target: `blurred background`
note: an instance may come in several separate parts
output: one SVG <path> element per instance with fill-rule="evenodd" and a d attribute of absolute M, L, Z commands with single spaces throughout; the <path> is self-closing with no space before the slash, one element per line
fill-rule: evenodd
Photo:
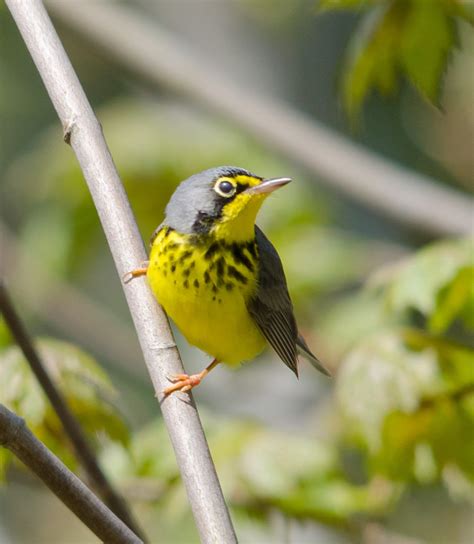
<path fill-rule="evenodd" d="M 51 3 L 54 23 L 102 126 L 145 242 L 162 219 L 164 207 L 178 183 L 193 173 L 216 165 L 236 164 L 263 176 L 291 176 L 293 184 L 267 201 L 258 221 L 281 254 L 301 329 L 316 354 L 334 373 L 332 380 L 321 376 L 302 360 L 299 381 L 270 351 L 237 370 L 218 368 L 194 393 L 241 543 L 467 544 L 474 541 L 473 511 L 474 449 L 474 310 L 472 238 L 443 231 L 444 218 L 453 208 L 432 209 L 440 230 L 406 224 L 332 187 L 326 177 L 273 150 L 255 134 L 189 96 L 185 98 L 141 78 L 61 16 Z M 71 148 L 63 143 L 60 123 L 7 8 L 0 4 L 0 265 L 19 310 L 37 340 L 48 365 L 94 443 L 105 470 L 126 497 L 153 543 L 193 543 L 199 541 L 113 263 L 89 194 Z M 456 191 L 467 202 L 473 179 L 474 90 L 472 14 L 454 10 L 457 0 L 325 1 L 291 0 L 173 1 L 130 0 L 125 6 L 193 52 L 195 59 L 217 69 L 224 92 L 235 87 L 257 96 L 278 100 L 303 114 L 319 131 L 329 129 L 383 159 L 430 178 L 434 185 Z M 96 542 L 87 529 L 38 481 L 0 449 L 0 544 Z M 24 417 L 36 434 L 72 468 L 79 471 L 56 418 L 0 320 L 0 401 Z M 175 332 L 187 371 L 199 371 L 207 362 L 207 356 L 191 347 Z M 409 23 L 414 26 L 410 51 L 399 40 Z M 435 58 L 420 53 L 417 43 L 436 49 Z M 413 197 L 423 208 L 423 195 L 413 181 Z M 408 20 L 399 5 L 421 11 Z M 426 8 L 433 17 L 427 28 L 420 22 Z M 94 2 L 83 0 L 77 3 L 86 11 Z M 423 81 L 423 65 L 434 68 Z M 116 28 L 125 42 L 127 28 Z M 102 2 L 112 8 L 125 5 Z"/>

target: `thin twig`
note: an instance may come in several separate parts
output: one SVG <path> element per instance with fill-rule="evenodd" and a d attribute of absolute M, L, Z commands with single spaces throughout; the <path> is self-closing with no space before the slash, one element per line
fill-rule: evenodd
<path fill-rule="evenodd" d="M 5 447 L 38 476 L 81 521 L 104 542 L 120 544 L 138 544 L 143 542 L 76 477 L 48 448 L 34 436 L 25 424 L 24 420 L 0 404 L 0 446 Z"/>
<path fill-rule="evenodd" d="M 65 134 L 77 157 L 97 209 L 120 277 L 146 259 L 144 247 L 127 198 L 100 127 L 61 43 L 40 0 L 6 0 L 7 4 L 23 37 L 63 125 Z M 191 395 L 173 395 L 164 400 L 163 391 L 168 383 L 167 375 L 183 372 L 182 364 L 165 315 L 144 280 L 138 280 L 127 285 L 124 289 L 145 359 L 174 449 L 202 543 L 236 543 L 235 535 L 197 411 Z"/>
<path fill-rule="evenodd" d="M 32 371 L 36 377 L 62 424 L 65 432 L 71 442 L 76 456 L 85 470 L 89 483 L 114 513 L 133 531 L 143 539 L 143 534 L 138 524 L 130 512 L 127 505 L 114 489 L 102 471 L 88 442 L 77 420 L 70 410 L 62 394 L 53 382 L 13 304 L 3 283 L 0 278 L 0 313 L 18 345 L 22 351 Z"/>
<path fill-rule="evenodd" d="M 148 378 L 142 365 L 135 363 L 142 357 L 134 330 L 109 309 L 94 298 L 62 278 L 58 277 L 39 260 L 32 257 L 5 223 L 0 218 L 0 277 L 15 278 L 15 283 L 10 285 L 10 295 L 16 298 L 23 307 L 41 317 L 41 320 L 69 338 L 94 352 L 100 353 L 104 357 L 119 368 L 125 379 L 133 380 L 141 386 L 147 384 Z M 30 282 L 30 272 L 33 268 L 35 272 L 35 282 Z"/>
<path fill-rule="evenodd" d="M 119 3 L 89 1 L 85 10 L 79 2 L 46 0 L 53 14 L 68 26 L 78 32 L 122 67 L 160 90 L 164 87 L 200 103 L 211 110 L 231 120 L 255 137 L 306 169 L 318 180 L 396 222 L 432 235 L 473 234 L 473 206 L 470 198 L 456 190 L 441 186 L 426 176 L 418 174 L 391 162 L 351 142 L 314 120 L 269 96 L 262 96 L 243 88 L 238 81 L 231 81 L 229 74 L 222 78 L 222 71 L 208 67 L 196 51 L 186 47 L 177 37 L 160 27 L 152 18 L 143 16 L 135 9 Z"/>

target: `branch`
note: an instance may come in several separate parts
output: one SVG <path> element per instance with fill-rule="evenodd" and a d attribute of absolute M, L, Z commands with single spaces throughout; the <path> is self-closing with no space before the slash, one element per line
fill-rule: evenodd
<path fill-rule="evenodd" d="M 7 4 L 23 37 L 63 125 L 66 139 L 71 145 L 78 159 L 96 206 L 120 277 L 146 259 L 146 255 L 141 238 L 128 201 L 100 127 L 60 41 L 40 0 L 6 0 Z M 196 407 L 190 395 L 187 403 L 180 394 L 164 399 L 163 394 L 168 375 L 183 372 L 182 364 L 166 318 L 145 281 L 139 280 L 123 287 L 156 394 L 161 404 L 163 415 L 176 455 L 177 460 L 202 542 L 209 543 L 224 542 L 228 544 L 236 542 L 236 538 L 202 428 Z"/>
<path fill-rule="evenodd" d="M 11 286 L 11 294 L 27 309 L 33 311 L 55 330 L 59 331 L 68 337 L 93 351 L 100 353 L 109 361 L 118 367 L 125 378 L 129 380 L 134 380 L 141 385 L 146 383 L 145 369 L 139 365 L 133 364 L 141 355 L 134 331 L 98 301 L 45 268 L 44 264 L 31 256 L 22 246 L 6 224 L 0 220 L 0 278 L 15 278 L 15 284 Z M 30 282 L 30 272 L 34 268 L 36 282 Z M 87 319 L 82 318 L 87 314 Z"/>
<path fill-rule="evenodd" d="M 101 497 L 107 505 L 128 527 L 143 539 L 142 533 L 137 522 L 133 518 L 123 498 L 119 496 L 105 476 L 99 465 L 91 448 L 78 422 L 70 410 L 61 392 L 57 389 L 39 355 L 25 327 L 21 321 L 11 301 L 6 288 L 0 279 L 0 311 L 16 342 L 22 351 L 32 371 L 36 377 L 62 424 L 65 432 L 71 442 L 76 456 L 85 470 L 90 484 Z"/>
<path fill-rule="evenodd" d="M 71 28 L 77 31 L 121 66 L 159 89 L 165 88 L 184 96 L 231 120 L 255 137 L 304 168 L 319 181 L 396 222 L 435 235 L 472 234 L 472 200 L 458 191 L 441 186 L 429 178 L 399 166 L 353 143 L 313 120 L 270 97 L 253 94 L 205 64 L 196 52 L 182 45 L 176 37 L 133 9 L 118 3 L 89 1 L 85 10 L 79 2 L 46 0 L 54 15 Z"/>
<path fill-rule="evenodd" d="M 0 446 L 4 446 L 9 450 L 41 479 L 51 490 L 84 524 L 104 542 L 118 544 L 138 544 L 143 542 L 117 517 L 55 456 L 36 438 L 26 426 L 24 420 L 0 404 Z"/>

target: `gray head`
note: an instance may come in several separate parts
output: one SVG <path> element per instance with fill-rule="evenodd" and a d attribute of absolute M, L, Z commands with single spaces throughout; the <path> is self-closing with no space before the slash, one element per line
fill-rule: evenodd
<path fill-rule="evenodd" d="M 209 232 L 213 224 L 221 217 L 223 208 L 231 199 L 235 198 L 237 191 L 245 190 L 248 186 L 237 187 L 235 191 L 229 182 L 239 176 L 261 179 L 244 169 L 230 166 L 223 166 L 206 170 L 191 176 L 179 185 L 172 196 L 166 208 L 166 214 L 165 223 L 177 231 L 188 234 Z M 216 182 L 222 178 L 221 185 L 225 191 L 215 191 Z M 229 190 L 229 196 L 224 192 Z"/>
<path fill-rule="evenodd" d="M 235 219 L 245 208 L 254 207 L 259 208 L 265 197 L 269 193 L 276 188 L 285 184 L 290 180 L 286 178 L 280 178 L 272 180 L 265 180 L 261 177 L 257 176 L 242 168 L 230 166 L 222 166 L 203 171 L 190 177 L 179 185 L 172 196 L 166 208 L 166 215 L 164 223 L 180 233 L 189 234 L 206 234 L 216 225 L 225 221 Z"/>

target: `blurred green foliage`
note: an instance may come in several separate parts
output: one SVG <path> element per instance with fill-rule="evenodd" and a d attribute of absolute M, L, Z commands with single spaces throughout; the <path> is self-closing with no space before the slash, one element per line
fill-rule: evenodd
<path fill-rule="evenodd" d="M 315 519 L 322 523 L 350 525 L 356 520 L 377 518 L 389 512 L 407 487 L 414 483 L 422 485 L 443 481 L 457 499 L 474 500 L 474 352 L 472 347 L 452 340 L 446 333 L 456 327 L 472 333 L 471 320 L 465 319 L 466 305 L 454 297 L 456 304 L 447 304 L 453 291 L 464 293 L 464 303 L 473 294 L 464 287 L 467 271 L 472 288 L 473 253 L 471 240 L 452 240 L 431 245 L 394 266 L 380 271 L 369 282 L 365 295 L 379 305 L 379 320 L 370 336 L 363 333 L 349 343 L 336 375 L 334 407 L 338 422 L 326 438 L 275 431 L 251 421 L 228 420 L 204 413 L 206 431 L 225 492 L 233 509 L 262 523 L 276 510 L 289 517 Z M 187 501 L 163 422 L 154 422 L 135 432 L 129 443 L 126 427 L 110 401 L 113 392 L 107 379 L 90 358 L 72 346 L 49 340 L 40 342 L 42 355 L 88 433 L 105 433 L 109 440 L 99 443 L 102 461 L 110 476 L 137 501 L 179 525 L 188 514 Z M 73 462 L 57 421 L 17 349 L 7 346 L 1 354 L 0 400 L 25 418 L 36 434 L 73 466 Z M 358 451 L 362 477 L 347 472 L 344 462 L 345 451 Z M 356 322 L 359 317 L 356 313 L 348 319 Z"/>
<path fill-rule="evenodd" d="M 374 279 L 374 285 L 385 285 L 385 300 L 391 312 L 406 313 L 416 309 L 427 320 L 427 328 L 432 334 L 444 333 L 455 319 L 459 319 L 465 327 L 472 326 L 472 311 L 474 303 L 474 251 L 472 239 L 461 239 L 456 241 L 448 241 L 431 245 L 421 250 L 415 258 L 401 263 L 395 268 L 389 268 L 380 272 Z"/>
<path fill-rule="evenodd" d="M 394 267 L 378 272 L 370 285 L 389 313 L 397 318 L 398 323 L 384 327 L 356 343 L 343 359 L 338 376 L 336 392 L 343 417 L 346 438 L 366 452 L 369 474 L 380 474 L 397 481 L 427 483 L 443 479 L 450 491 L 469 490 L 468 495 L 474 500 L 474 356 L 472 317 L 472 301 L 474 281 L 474 261 L 473 240 L 463 239 L 437 243 L 422 249 L 418 254 Z"/>
<path fill-rule="evenodd" d="M 96 449 L 102 444 L 105 439 L 120 442 L 125 448 L 129 439 L 128 428 L 115 403 L 117 399 L 116 393 L 104 371 L 100 368 L 94 359 L 75 346 L 68 343 L 50 339 L 39 339 L 37 344 L 40 355 L 50 376 L 64 395 L 69 406 L 85 431 L 90 437 Z M 32 432 L 63 460 L 71 469 L 78 469 L 77 460 L 64 433 L 60 422 L 19 348 L 4 342 L 0 349 L 0 402 L 25 419 Z M 15 459 L 6 449 L 0 448 L 0 483 L 4 478 L 7 467 Z M 0 330 L 4 330 L 4 322 L 0 319 Z"/>
<path fill-rule="evenodd" d="M 470 500 L 474 475 L 474 352 L 466 340 L 473 331 L 473 240 L 452 240 L 427 246 L 414 255 L 399 259 L 404 253 L 398 246 L 367 240 L 342 230 L 323 226 L 330 216 L 325 201 L 301 183 L 295 183 L 285 199 L 271 199 L 261 221 L 282 254 L 295 303 L 317 337 L 318 345 L 335 370 L 335 392 L 327 422 L 317 421 L 331 429 L 326 436 L 275 431 L 251 421 L 231 420 L 206 413 L 204 419 L 215 462 L 231 506 L 242 523 L 267 524 L 273 511 L 292 518 L 311 519 L 330 525 L 348 527 L 365 519 L 379 518 L 389 513 L 408 487 L 442 481 L 456 497 Z M 164 103 L 152 104 L 118 101 L 106 107 L 100 117 L 143 232 L 148 236 L 161 220 L 164 206 L 177 183 L 188 174 L 212 164 L 234 162 L 271 176 L 287 169 L 235 131 Z M 114 394 L 107 378 L 90 357 L 70 345 L 49 340 L 40 344 L 49 367 L 78 417 L 94 440 L 109 474 L 147 513 L 153 512 L 172 539 L 188 513 L 185 495 L 163 423 L 158 420 L 132 433 L 130 442 L 123 418 L 111 401 Z M 63 149 L 55 134 L 46 133 L 32 153 L 11 168 L 7 180 L 27 211 L 19 242 L 32 260 L 63 278 L 92 278 L 99 290 L 109 276 L 100 271 L 103 251 L 102 233 L 80 172 L 68 149 Z M 24 417 L 37 435 L 73 468 L 77 468 L 58 422 L 0 320 L 0 385 L 0 401 Z M 356 474 L 345 466 L 346 452 L 357 452 Z M 11 458 L 1 451 L 3 473 Z M 389 259 L 397 264 L 380 267 Z M 359 287 L 371 275 L 366 288 Z M 108 439 L 96 441 L 99 433 Z"/>
<path fill-rule="evenodd" d="M 358 485 L 349 481 L 343 468 L 336 444 L 293 433 L 276 432 L 250 421 L 228 421 L 205 412 L 203 416 L 206 432 L 224 491 L 232 508 L 256 515 L 261 522 L 267 520 L 269 512 L 276 509 L 289 516 L 315 518 L 331 524 L 347 524 L 351 516 L 365 514 L 373 515 L 383 511 L 398 494 L 397 487 L 380 479 L 374 480 L 368 485 Z M 148 500 L 159 510 L 169 510 L 171 501 L 176 515 L 185 516 L 188 510 L 186 498 L 174 457 L 171 450 L 164 425 L 154 423 L 141 430 L 132 440 L 131 448 L 127 451 L 117 445 L 112 445 L 103 452 L 104 466 L 108 467 L 110 476 L 129 489 L 146 489 Z"/>
<path fill-rule="evenodd" d="M 381 317 L 370 336 L 361 333 L 346 351 L 336 375 L 335 404 L 338 422 L 327 438 L 274 431 L 251 422 L 222 420 L 206 412 L 204 419 L 213 454 L 227 495 L 233 508 L 259 514 L 262 520 L 268 519 L 269 512 L 274 508 L 291 517 L 316 519 L 325 523 L 347 524 L 357 519 L 380 517 L 390 511 L 405 489 L 414 483 L 424 486 L 441 480 L 458 499 L 474 500 L 474 352 L 472 347 L 461 345 L 431 328 L 432 316 L 443 315 L 443 322 L 447 325 L 445 298 L 473 263 L 472 240 L 453 240 L 432 245 L 388 270 L 377 273 L 366 289 L 366 297 L 374 297 Z M 105 464 L 117 479 L 156 490 L 151 500 L 160 510 L 169 508 L 169 500 L 185 516 L 186 502 L 173 456 L 166 437 L 164 426 L 155 423 L 137 433 L 128 452 L 116 444 L 104 452 Z M 343 459 L 347 450 L 358 452 L 363 478 L 356 478 L 345 470 Z M 458 304 L 456 313 L 450 305 L 448 311 L 450 326 L 468 327 L 467 332 L 472 333 L 469 322 L 464 320 L 464 305 Z M 355 313 L 349 320 L 356 322 L 360 317 Z"/>
<path fill-rule="evenodd" d="M 178 183 L 194 172 L 217 164 L 237 164 L 266 176 L 281 175 L 295 169 L 274 157 L 243 134 L 233 128 L 167 102 L 152 103 L 129 100 L 118 100 L 109 104 L 99 112 L 104 131 L 123 181 L 145 242 L 163 218 L 164 207 Z M 25 256 L 23 267 L 49 271 L 44 280 L 38 282 L 31 296 L 39 301 L 47 297 L 55 277 L 82 283 L 102 298 L 109 268 L 104 265 L 104 238 L 89 193 L 73 154 L 59 139 L 57 130 L 51 129 L 41 135 L 32 151 L 13 163 L 6 176 L 4 193 L 7 206 L 13 211 L 21 206 L 23 219 L 17 229 L 19 246 Z M 321 230 L 318 225 L 327 224 L 333 213 L 324 194 L 305 183 L 304 176 L 296 172 L 291 190 L 271 198 L 259 215 L 259 223 L 272 237 L 282 256 L 295 303 L 310 317 L 314 296 L 343 289 L 346 284 L 358 283 L 389 254 L 398 252 L 388 244 L 367 240 L 337 228 Z"/>
<path fill-rule="evenodd" d="M 374 89 L 385 95 L 392 94 L 398 89 L 400 76 L 404 77 L 413 84 L 424 97 L 438 106 L 443 79 L 451 53 L 458 44 L 457 24 L 460 19 L 474 24 L 474 15 L 473 4 L 460 0 L 320 0 L 319 8 L 323 12 L 336 9 L 351 9 L 366 10 L 360 21 L 347 50 L 346 61 L 342 75 L 342 95 L 344 107 L 352 119 L 356 118 L 365 99 Z"/>
<path fill-rule="evenodd" d="M 176 186 L 191 174 L 217 164 L 245 165 L 251 170 L 269 175 L 281 175 L 289 168 L 243 134 L 224 124 L 214 122 L 190 110 L 183 110 L 170 103 L 152 103 L 118 100 L 101 109 L 100 116 L 104 131 L 142 232 L 146 241 L 163 218 L 164 208 Z M 39 260 L 60 276 L 80 278 L 102 253 L 103 237 L 93 204 L 75 157 L 58 138 L 56 130 L 51 130 L 41 137 L 33 152 L 21 158 L 11 169 L 6 181 L 5 198 L 13 194 L 16 202 L 21 202 L 26 220 L 22 225 L 21 244 L 28 248 L 32 260 Z M 288 196 L 298 213 L 289 213 L 286 206 L 280 206 L 279 211 L 287 223 L 307 225 L 325 215 L 323 201 L 315 206 L 301 189 Z"/>
<path fill-rule="evenodd" d="M 381 518 L 393 510 L 411 487 L 442 483 L 458 501 L 472 501 L 474 473 L 474 281 L 473 240 L 451 240 L 430 245 L 409 256 L 405 247 L 342 230 L 345 211 L 296 172 L 234 127 L 216 121 L 172 101 L 133 98 L 112 100 L 97 111 L 145 240 L 162 220 L 164 207 L 177 184 L 192 173 L 217 164 L 237 164 L 264 175 L 286 175 L 290 170 L 295 181 L 285 195 L 275 195 L 266 205 L 259 220 L 281 253 L 302 329 L 334 371 L 334 394 L 325 400 L 314 386 L 314 427 L 308 432 L 274 430 L 253 421 L 217 417 L 205 409 L 203 418 L 223 487 L 239 525 L 269 528 L 272 513 L 347 528 L 368 519 Z M 58 127 L 44 132 L 10 165 L 2 186 L 5 217 L 18 233 L 18 251 L 29 258 L 19 265 L 33 273 L 31 295 L 47 298 L 55 278 L 72 282 L 89 295 L 112 306 L 122 296 L 109 259 L 96 213 L 73 154 L 62 142 Z M 156 419 L 129 433 L 122 413 L 135 408 L 121 401 L 121 412 L 114 406 L 118 401 L 108 378 L 91 357 L 70 344 L 48 339 L 39 343 L 51 372 L 93 441 L 109 474 L 156 527 L 164 542 L 192 542 L 195 538 L 184 491 L 163 423 Z M 373 88 L 385 94 L 395 91 L 403 75 L 431 100 L 436 101 L 450 52 L 456 44 L 456 17 L 473 22 L 472 5 L 458 0 L 321 0 L 320 9 L 365 9 L 349 50 L 342 82 L 345 108 L 354 117 Z M 34 432 L 72 468 L 77 467 L 58 421 L 0 319 L 0 401 L 24 417 Z M 0 472 L 3 476 L 13 459 L 0 449 Z M 289 3 L 281 2 L 282 21 Z"/>

